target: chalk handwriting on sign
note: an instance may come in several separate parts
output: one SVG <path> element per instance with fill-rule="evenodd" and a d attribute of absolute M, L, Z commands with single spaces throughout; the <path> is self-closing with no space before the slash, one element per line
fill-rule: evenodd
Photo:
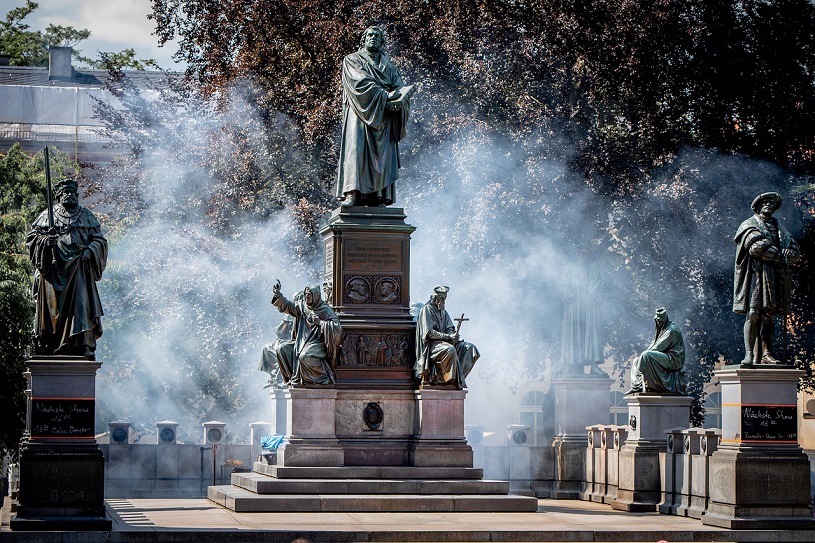
<path fill-rule="evenodd" d="M 90 438 L 94 438 L 95 404 L 95 399 L 53 399 L 31 398 L 31 438 L 39 438 Z"/>
<path fill-rule="evenodd" d="M 741 405 L 741 425 L 742 429 L 741 436 L 741 441 L 797 442 L 797 407 L 793 405 L 780 406 L 776 405 Z"/>

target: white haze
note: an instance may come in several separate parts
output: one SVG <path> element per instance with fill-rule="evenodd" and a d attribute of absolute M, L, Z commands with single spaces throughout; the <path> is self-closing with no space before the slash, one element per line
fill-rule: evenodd
<path fill-rule="evenodd" d="M 321 280 L 323 254 L 302 250 L 311 244 L 293 225 L 287 211 L 269 220 L 242 223 L 233 237 L 214 241 L 201 206 L 211 191 L 200 164 L 183 161 L 183 150 L 159 145 L 147 154 L 153 176 L 145 181 L 149 207 L 140 220 L 111 244 L 110 265 L 100 285 L 110 327 L 99 343 L 103 367 L 97 394 L 108 419 L 127 420 L 148 431 L 165 418 L 180 422 L 179 435 L 186 440 L 200 439 L 202 422 L 216 418 L 225 422 L 234 441 L 246 441 L 250 422 L 270 418 L 269 396 L 262 386 L 268 377 L 257 370 L 261 347 L 272 339 L 280 316 L 269 302 L 273 282 L 280 278 L 286 295 Z M 625 256 L 612 234 L 620 212 L 585 186 L 559 192 L 549 189 L 565 182 L 567 167 L 562 160 L 542 161 L 532 168 L 513 154 L 512 145 L 470 133 L 407 162 L 398 183 L 398 206 L 405 208 L 408 222 L 417 227 L 411 246 L 411 302 L 426 302 L 434 284 L 451 286 L 447 309 L 453 317 L 466 313 L 461 336 L 477 345 L 483 355 L 470 377 L 467 422 L 518 423 L 516 388 L 531 380 L 546 377 L 559 349 L 560 307 L 556 286 L 578 242 L 593 242 L 601 266 Z M 785 181 L 783 173 L 768 165 L 703 151 L 691 151 L 652 183 L 648 196 L 637 201 L 637 214 L 658 216 L 664 206 L 682 206 L 691 217 L 705 216 L 705 203 L 729 190 L 731 204 L 697 226 L 694 220 L 668 229 L 682 273 L 691 273 L 693 259 L 701 257 L 721 270 L 732 264 L 732 234 L 739 222 L 749 215 L 749 203 L 758 192 L 779 188 Z M 640 293 L 646 302 L 636 315 L 617 307 L 614 301 L 631 289 L 631 280 L 623 273 L 607 270 L 602 303 L 604 317 L 646 342 L 653 331 L 651 317 L 654 307 L 667 304 L 673 320 L 682 324 L 699 293 L 671 291 L 672 285 L 661 284 L 662 292 Z M 191 146 L 217 135 L 220 126 L 192 118 L 178 122 Z M 214 379 L 229 383 L 225 393 L 238 408 L 233 415 L 223 410 L 210 385 Z M 129 283 L 131 299 L 107 302 Z M 648 255 L 632 255 L 632 266 L 648 267 Z M 267 135 L 256 130 L 252 144 L 261 146 Z M 222 120 L 257 125 L 236 116 Z M 421 173 L 439 171 L 431 180 Z"/>

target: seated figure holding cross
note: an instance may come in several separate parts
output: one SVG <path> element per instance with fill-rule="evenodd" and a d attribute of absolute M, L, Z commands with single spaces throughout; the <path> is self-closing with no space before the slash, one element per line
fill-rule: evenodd
<path fill-rule="evenodd" d="M 457 320 L 459 327 L 454 327 L 453 320 L 444 308 L 449 287 L 443 286 L 436 286 L 429 302 L 422 307 L 417 317 L 416 344 L 417 361 L 414 369 L 416 377 L 425 385 L 452 385 L 460 389 L 466 386 L 465 379 L 480 356 L 478 349 L 473 344 L 460 340 L 459 333 L 461 324 L 468 320 L 463 315 Z"/>

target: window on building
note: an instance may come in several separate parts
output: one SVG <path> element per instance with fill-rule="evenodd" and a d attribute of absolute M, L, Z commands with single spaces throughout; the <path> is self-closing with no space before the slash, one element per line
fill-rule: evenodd
<path fill-rule="evenodd" d="M 628 424 L 628 405 L 624 398 L 624 393 L 617 391 L 610 391 L 610 424 L 622 426 Z"/>
<path fill-rule="evenodd" d="M 721 401 L 721 392 L 714 392 L 707 395 L 705 402 L 705 411 L 704 428 L 721 428 L 722 412 Z"/>
<path fill-rule="evenodd" d="M 530 426 L 530 446 L 540 446 L 548 444 L 544 429 L 544 406 L 546 395 L 541 390 L 532 390 L 524 395 L 520 402 L 520 423 Z"/>

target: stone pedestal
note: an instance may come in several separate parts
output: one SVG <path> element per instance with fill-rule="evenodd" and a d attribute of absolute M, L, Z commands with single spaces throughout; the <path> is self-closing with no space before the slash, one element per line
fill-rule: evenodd
<path fill-rule="evenodd" d="M 594 424 L 607 422 L 609 415 L 609 394 L 612 380 L 606 376 L 586 375 L 563 377 L 553 380 L 555 433 L 553 444 L 555 459 L 555 470 L 550 497 L 557 499 L 578 499 L 584 482 L 585 458 L 588 442 L 586 428 Z"/>
<path fill-rule="evenodd" d="M 344 331 L 340 357 L 336 369 L 338 388 L 397 388 L 414 389 L 413 367 L 415 360 L 415 325 L 409 311 L 410 299 L 410 237 L 415 228 L 405 223 L 405 213 L 399 208 L 358 207 L 340 208 L 334 210 L 326 225 L 320 230 L 325 246 L 325 281 L 332 283 L 333 288 L 329 303 L 336 311 Z"/>
<path fill-rule="evenodd" d="M 529 443 L 529 436 L 530 426 L 522 424 L 507 425 L 508 451 L 509 460 L 508 464 L 509 472 L 510 492 L 521 495 L 534 496 L 531 486 L 531 457 Z"/>
<path fill-rule="evenodd" d="M 156 423 L 157 434 L 156 457 L 156 468 L 155 472 L 156 482 L 156 490 L 162 490 L 170 493 L 174 493 L 178 492 L 179 488 L 178 482 L 179 478 L 179 457 L 177 437 L 177 433 L 178 423 L 170 420 L 165 420 Z M 110 452 L 113 447 L 109 447 Z"/>
<path fill-rule="evenodd" d="M 406 223 L 402 209 L 353 207 L 336 209 L 321 232 L 325 246 L 324 280 L 333 286 L 327 301 L 336 311 L 344 332 L 336 368 L 337 381 L 334 387 L 296 387 L 287 391 L 286 443 L 273 455 L 267 455 L 253 466 L 254 474 L 232 474 L 232 485 L 209 487 L 208 498 L 235 511 L 314 511 L 333 512 L 392 511 L 415 512 L 537 511 L 536 498 L 510 495 L 508 481 L 482 481 L 483 470 L 473 468 L 473 451 L 465 438 L 464 401 L 467 391 L 444 387 L 421 387 L 412 373 L 415 361 L 415 324 L 410 313 L 409 279 L 411 226 Z"/>
<path fill-rule="evenodd" d="M 419 467 L 473 467 L 473 452 L 465 437 L 464 428 L 464 401 L 467 391 L 448 388 L 426 387 L 416 392 L 418 411 L 418 424 L 415 441 L 411 455 L 411 465 Z"/>
<path fill-rule="evenodd" d="M 299 387 L 286 389 L 287 410 L 286 443 L 277 450 L 277 466 L 305 466 L 312 467 L 343 466 L 344 456 L 336 436 L 335 427 L 335 418 L 337 390 L 333 388 L 316 387 L 312 388 Z"/>
<path fill-rule="evenodd" d="M 104 492 L 104 459 L 95 439 L 95 375 L 101 363 L 71 356 L 40 356 L 29 361 L 26 376 L 29 385 L 26 427 L 28 436 L 21 445 L 20 460 L 19 501 L 16 516 L 11 519 L 11 529 L 16 530 L 93 530 L 110 531 L 112 522 L 105 517 Z"/>
<path fill-rule="evenodd" d="M 625 443 L 619 451 L 617 498 L 610 503 L 614 509 L 629 511 L 656 511 L 661 499 L 660 462 L 659 453 L 666 450 L 666 432 L 670 429 L 680 427 L 685 428 L 689 426 L 689 409 L 692 399 L 687 396 L 648 394 L 625 396 L 629 406 L 629 432 Z"/>
<path fill-rule="evenodd" d="M 808 456 L 802 452 L 797 440 L 797 382 L 803 372 L 791 366 L 738 365 L 728 366 L 715 372 L 722 385 L 722 442 L 710 459 L 710 503 L 701 520 L 705 524 L 735 529 L 790 529 L 815 528 L 809 505 L 811 497 Z"/>

